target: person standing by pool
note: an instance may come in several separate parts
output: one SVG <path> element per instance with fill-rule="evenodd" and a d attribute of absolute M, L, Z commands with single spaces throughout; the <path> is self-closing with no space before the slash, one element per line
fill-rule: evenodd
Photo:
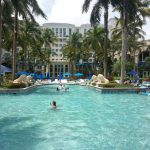
<path fill-rule="evenodd" d="M 57 105 L 56 107 L 56 101 L 53 101 L 49 104 L 51 105 L 51 109 L 56 109 Z"/>

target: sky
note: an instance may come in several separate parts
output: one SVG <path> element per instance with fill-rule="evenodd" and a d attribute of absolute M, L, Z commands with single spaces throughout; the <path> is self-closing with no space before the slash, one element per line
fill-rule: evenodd
<path fill-rule="evenodd" d="M 38 3 L 40 7 L 44 12 L 47 16 L 47 20 L 43 19 L 39 17 L 37 18 L 37 22 L 41 25 L 44 23 L 48 23 L 52 22 L 59 23 L 69 23 L 77 25 L 75 26 L 79 26 L 82 24 L 90 23 L 90 14 L 92 6 L 95 3 L 91 3 L 91 6 L 88 12 L 89 13 L 86 13 L 82 14 L 82 6 L 84 2 L 84 0 L 37 0 Z M 143 26 L 143 29 L 146 33 L 145 39 L 150 39 L 150 19 L 147 19 L 147 24 Z M 112 10 L 110 7 L 109 12 L 109 18 L 114 18 L 112 17 L 117 16 L 119 15 L 115 12 L 112 12 Z M 103 16 L 101 22 L 103 25 Z"/>

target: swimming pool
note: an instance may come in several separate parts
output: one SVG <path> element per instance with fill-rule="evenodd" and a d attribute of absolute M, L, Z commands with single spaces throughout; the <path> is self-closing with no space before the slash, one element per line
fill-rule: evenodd
<path fill-rule="evenodd" d="M 0 149 L 3 150 L 100 150 L 143 150 L 150 149 L 150 97 L 148 96 L 136 94 L 102 94 L 94 89 L 70 84 L 68 92 L 56 92 L 56 85 L 48 85 L 46 86 L 39 87 L 31 93 L 16 95 L 0 95 Z M 49 110 L 49 103 L 53 100 L 57 100 L 58 110 Z"/>

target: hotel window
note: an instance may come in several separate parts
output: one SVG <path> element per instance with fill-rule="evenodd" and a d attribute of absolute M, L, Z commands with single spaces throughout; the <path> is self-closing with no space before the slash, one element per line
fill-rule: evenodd
<path fill-rule="evenodd" d="M 57 65 L 55 65 L 55 73 L 57 73 Z"/>
<path fill-rule="evenodd" d="M 77 29 L 76 32 L 79 33 L 79 29 Z"/>
<path fill-rule="evenodd" d="M 53 65 L 50 65 L 50 75 L 52 78 L 53 66 Z"/>
<path fill-rule="evenodd" d="M 69 37 L 72 33 L 72 31 L 70 27 L 69 30 Z"/>
<path fill-rule="evenodd" d="M 65 65 L 65 72 L 69 72 L 68 67 L 68 65 Z"/>
<path fill-rule="evenodd" d="M 56 52 L 58 52 L 58 49 L 56 49 Z"/>
<path fill-rule="evenodd" d="M 63 65 L 61 65 L 61 73 L 63 73 Z"/>
<path fill-rule="evenodd" d="M 58 73 L 61 71 L 61 67 L 62 66 L 58 65 Z"/>
<path fill-rule="evenodd" d="M 62 28 L 60 28 L 59 31 L 60 31 L 59 36 L 62 37 Z"/>
<path fill-rule="evenodd" d="M 63 37 L 66 37 L 66 28 L 63 28 Z"/>
<path fill-rule="evenodd" d="M 56 28 L 56 35 L 58 38 L 58 28 Z"/>

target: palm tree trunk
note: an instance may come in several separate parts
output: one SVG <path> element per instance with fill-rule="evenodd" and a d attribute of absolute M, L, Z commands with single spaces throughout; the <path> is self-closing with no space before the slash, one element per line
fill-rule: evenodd
<path fill-rule="evenodd" d="M 18 13 L 16 9 L 15 11 L 14 24 L 14 31 L 13 44 L 13 49 L 12 60 L 13 58 L 12 67 L 13 65 L 12 70 L 12 80 L 16 79 L 15 78 L 16 68 L 16 50 L 17 44 L 16 46 L 17 38 L 17 33 L 18 25 L 17 27 L 18 23 Z"/>
<path fill-rule="evenodd" d="M 128 43 L 127 40 L 128 35 L 127 30 L 127 19 L 126 4 L 126 0 L 124 0 L 123 10 L 123 14 L 122 15 L 123 19 L 122 34 L 122 43 L 121 58 L 121 77 L 120 81 L 121 79 L 121 84 L 123 84 L 125 78 L 126 70 L 126 60 L 127 46 Z"/>
<path fill-rule="evenodd" d="M 0 1 L 0 71 L 1 71 L 2 57 L 2 11 L 1 0 Z M 2 82 L 2 78 L 0 73 L 0 86 Z"/>
<path fill-rule="evenodd" d="M 104 18 L 104 27 L 105 33 L 104 46 L 104 77 L 107 77 L 107 51 L 108 45 L 107 47 L 108 43 L 108 5 L 105 9 Z"/>
<path fill-rule="evenodd" d="M 94 65 L 93 68 L 95 74 L 96 72 L 96 54 L 94 54 Z M 96 53 L 96 52 L 95 51 L 95 53 Z"/>
<path fill-rule="evenodd" d="M 135 55 L 136 51 L 134 49 L 134 55 L 133 53 L 134 57 L 133 55 L 134 60 L 133 63 L 133 69 L 135 72 L 136 68 L 136 61 L 135 63 L 136 57 L 136 53 Z"/>

